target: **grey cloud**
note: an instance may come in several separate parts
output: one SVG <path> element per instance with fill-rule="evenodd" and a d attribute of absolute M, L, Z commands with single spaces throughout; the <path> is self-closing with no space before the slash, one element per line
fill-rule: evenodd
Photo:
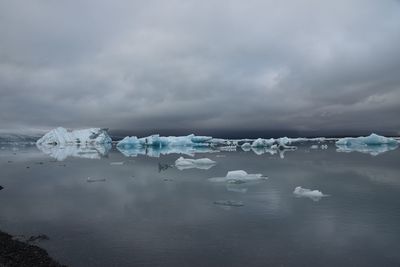
<path fill-rule="evenodd" d="M 243 128 L 255 130 L 287 129 L 296 130 L 361 130 L 398 132 L 400 127 L 398 120 L 400 95 L 400 55 L 397 50 L 400 45 L 399 1 L 363 1 L 359 0 L 330 2 L 310 1 L 209 1 L 155 1 L 120 1 L 113 3 L 106 1 L 7 1 L 0 2 L 0 121 L 2 129 L 50 128 L 55 126 L 78 127 L 96 126 L 130 130 L 143 129 L 224 129 Z"/>

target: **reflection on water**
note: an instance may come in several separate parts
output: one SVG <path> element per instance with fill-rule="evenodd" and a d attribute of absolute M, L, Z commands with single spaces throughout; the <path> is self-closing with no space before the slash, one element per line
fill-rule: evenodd
<path fill-rule="evenodd" d="M 398 148 L 398 145 L 388 144 L 382 144 L 378 145 L 371 145 L 357 146 L 337 145 L 337 152 L 348 152 L 346 153 L 353 152 L 358 152 L 373 155 L 371 156 L 376 156 L 378 155 Z"/>
<path fill-rule="evenodd" d="M 127 157 L 116 149 L 109 150 L 106 158 L 101 152 L 97 160 L 80 157 L 80 153 L 70 151 L 61 164 L 34 147 L 5 148 L 0 151 L 0 210 L 0 229 L 12 234 L 30 236 L 45 234 L 50 239 L 37 243 L 60 262 L 72 266 L 397 266 L 400 261 L 399 249 L 400 219 L 398 209 L 400 205 L 399 150 L 392 150 L 375 157 L 361 153 L 337 153 L 333 145 L 326 149 L 310 149 L 310 144 L 299 144 L 297 150 L 286 154 L 282 159 L 276 155 L 247 153 L 238 148 L 236 152 L 219 152 L 194 154 L 194 158 L 208 158 L 218 163 L 208 170 L 194 168 L 182 170 L 173 167 L 181 153 L 155 153 L 159 158 L 148 157 L 146 152 L 134 158 Z M 268 176 L 267 180 L 232 183 L 227 182 L 211 183 L 208 178 L 225 176 L 231 170 L 243 170 L 250 174 L 262 174 Z M 298 186 L 330 195 L 315 201 L 307 197 L 298 198 L 293 192 Z"/>
<path fill-rule="evenodd" d="M 42 145 L 37 145 L 38 149 L 42 151 L 45 154 L 60 161 L 62 161 L 69 157 L 75 157 L 91 159 L 99 159 L 107 155 L 112 146 L 111 144 L 100 144 L 98 145 L 70 145 L 66 146 Z"/>
<path fill-rule="evenodd" d="M 136 157 L 139 155 L 145 155 L 149 157 L 155 157 L 159 158 L 161 155 L 176 154 L 181 154 L 185 155 L 192 156 L 199 153 L 207 153 L 218 152 L 218 150 L 205 146 L 173 146 L 155 147 L 150 146 L 146 147 L 116 147 L 124 156 L 131 157 Z"/>

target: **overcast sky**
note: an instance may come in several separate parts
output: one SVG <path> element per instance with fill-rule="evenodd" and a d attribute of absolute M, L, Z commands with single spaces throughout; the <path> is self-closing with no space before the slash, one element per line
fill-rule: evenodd
<path fill-rule="evenodd" d="M 242 0 L 188 0 L 108 1 L 0 0 L 0 130 L 40 130 L 58 126 L 73 128 L 92 127 L 105 127 L 135 131 L 171 129 L 190 129 L 241 130 L 351 131 L 355 130 L 400 133 L 400 2 L 395 0 L 292 1 Z"/>

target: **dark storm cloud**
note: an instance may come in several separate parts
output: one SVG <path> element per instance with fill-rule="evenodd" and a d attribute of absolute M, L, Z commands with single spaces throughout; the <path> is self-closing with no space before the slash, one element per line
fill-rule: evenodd
<path fill-rule="evenodd" d="M 39 129 L 57 126 L 76 127 L 94 126 L 136 130 L 151 129 L 243 129 L 258 130 L 287 129 L 303 131 L 328 130 L 369 130 L 399 132 L 400 123 L 396 115 L 400 113 L 400 55 L 398 48 L 400 44 L 400 5 L 398 1 L 338 1 L 332 2 L 310 1 L 158 1 L 120 1 L 113 3 L 106 1 L 1 1 L 0 6 L 0 121 L 2 129 Z"/>

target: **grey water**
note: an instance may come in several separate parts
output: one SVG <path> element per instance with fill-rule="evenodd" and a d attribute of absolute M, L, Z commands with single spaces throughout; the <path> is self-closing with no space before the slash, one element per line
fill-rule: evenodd
<path fill-rule="evenodd" d="M 16 235 L 30 236 L 45 233 L 50 239 L 34 243 L 47 250 L 50 255 L 61 263 L 70 266 L 400 266 L 400 149 L 374 155 L 356 152 L 346 153 L 337 151 L 333 143 L 328 143 L 328 149 L 311 149 L 309 143 L 303 143 L 295 150 L 283 154 L 255 153 L 251 151 L 207 152 L 196 154 L 194 158 L 208 157 L 218 163 L 208 169 L 190 169 L 180 170 L 172 166 L 180 155 L 175 153 L 151 157 L 144 155 L 128 157 L 116 149 L 86 157 L 84 152 L 77 151 L 65 155 L 58 153 L 47 154 L 30 145 L 2 146 L 0 152 L 0 185 L 4 187 L 0 192 L 0 230 Z M 249 173 L 259 173 L 268 176 L 267 180 L 242 183 L 211 182 L 208 178 L 225 176 L 230 170 L 244 170 Z M 320 191 L 327 196 L 321 198 L 299 197 L 292 193 L 297 186 Z"/>

